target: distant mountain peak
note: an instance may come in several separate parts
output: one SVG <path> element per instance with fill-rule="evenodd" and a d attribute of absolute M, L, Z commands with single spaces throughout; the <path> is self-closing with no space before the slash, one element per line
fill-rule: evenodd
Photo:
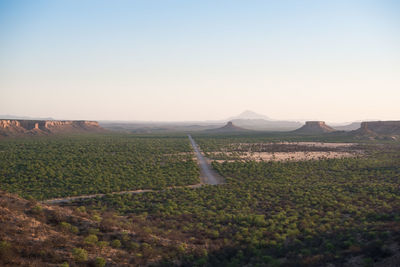
<path fill-rule="evenodd" d="M 270 120 L 270 118 L 264 115 L 260 114 L 257 113 L 250 110 L 246 110 L 236 116 L 231 117 L 228 119 L 226 120 L 230 121 L 240 119 L 257 119 Z"/>

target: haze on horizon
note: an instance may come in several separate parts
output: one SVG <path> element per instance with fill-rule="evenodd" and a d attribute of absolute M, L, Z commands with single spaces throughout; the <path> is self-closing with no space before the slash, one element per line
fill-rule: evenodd
<path fill-rule="evenodd" d="M 356 1 L 197 1 L 43 1 L 5 0 L 0 2 L 0 114 L 64 119 L 186 121 L 223 119 L 250 109 L 274 119 L 289 120 L 322 120 L 334 122 L 352 121 L 368 119 L 400 120 L 400 3 L 394 0 Z"/>

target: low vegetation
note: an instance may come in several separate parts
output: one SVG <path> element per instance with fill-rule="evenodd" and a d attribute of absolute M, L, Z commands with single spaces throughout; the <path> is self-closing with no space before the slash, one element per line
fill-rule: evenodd
<path fill-rule="evenodd" d="M 251 161 L 215 161 L 211 164 L 227 181 L 223 185 L 195 188 L 180 188 L 136 194 L 110 195 L 54 206 L 37 202 L 32 198 L 25 200 L 4 192 L 0 192 L 0 265 L 75 266 L 324 266 L 331 264 L 338 266 L 393 266 L 400 254 L 400 146 L 399 142 L 373 143 L 356 145 L 365 152 L 362 157 L 300 161 L 263 162 Z M 11 172 L 12 162 L 22 162 L 17 156 L 32 162 L 61 160 L 60 166 L 78 166 L 78 159 L 89 166 L 102 166 L 104 173 L 114 173 L 114 164 L 117 170 L 125 170 L 113 156 L 126 164 L 128 158 L 142 166 L 151 166 L 157 170 L 166 166 L 173 175 L 165 175 L 164 181 L 186 184 L 195 183 L 198 178 L 198 168 L 194 159 L 186 136 L 122 136 L 106 137 L 99 137 L 17 140 L 0 143 L 1 150 L 11 149 L 1 157 L 6 160 L 7 179 L 1 182 L 2 188 L 39 199 L 49 195 L 40 192 L 29 178 L 11 180 L 11 173 L 18 174 L 18 169 Z M 261 150 L 271 148 L 260 143 L 280 140 L 270 137 L 237 135 L 224 139 L 217 136 L 195 136 L 204 152 L 222 150 L 229 146 L 238 148 L 237 144 L 246 144 L 244 149 Z M 162 179 L 149 167 L 146 175 L 127 181 L 118 178 L 118 171 L 112 175 L 121 185 L 137 182 L 150 187 Z M 64 188 L 47 176 L 45 180 L 60 195 L 73 195 L 72 186 Z M 85 192 L 87 184 L 79 180 L 74 180 Z M 106 188 L 98 180 L 97 191 Z M 292 136 L 290 141 L 307 141 L 298 139 Z M 57 155 L 62 150 L 66 151 L 66 156 Z M 34 160 L 35 148 L 40 152 Z M 108 164 L 100 164 L 102 156 Z M 60 168 L 66 172 L 73 176 L 74 172 Z M 186 168 L 173 163 L 188 164 Z M 180 177 L 177 173 L 185 173 L 186 177 Z"/>
<path fill-rule="evenodd" d="M 160 254 L 163 259 L 159 262 L 170 266 L 178 259 L 185 265 L 235 266 L 252 265 L 316 266 L 331 263 L 343 265 L 358 259 L 362 264 L 379 262 L 398 252 L 400 238 L 400 193 L 398 188 L 400 176 L 400 155 L 398 146 L 378 146 L 370 145 L 368 157 L 295 162 L 237 162 L 213 163 L 214 167 L 227 179 L 227 184 L 216 187 L 210 186 L 194 190 L 182 189 L 137 195 L 108 196 L 103 198 L 89 200 L 84 203 L 89 209 L 100 210 L 106 207 L 130 218 L 137 229 L 141 229 L 148 238 L 152 235 L 157 236 L 157 242 L 149 242 L 148 259 Z"/>
<path fill-rule="evenodd" d="M 155 136 L 101 135 L 97 136 L 82 136 L 5 140 L 0 141 L 0 189 L 41 200 L 51 198 L 100 193 L 106 193 L 139 189 L 160 189 L 169 186 L 178 186 L 199 183 L 199 170 L 191 152 L 190 144 L 186 136 L 159 137 Z"/>

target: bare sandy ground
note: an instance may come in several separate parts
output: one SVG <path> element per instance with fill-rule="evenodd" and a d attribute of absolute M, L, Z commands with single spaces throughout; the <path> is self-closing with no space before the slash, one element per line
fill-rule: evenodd
<path fill-rule="evenodd" d="M 355 143 L 332 143 L 314 142 L 280 142 L 276 144 L 282 144 L 293 145 L 293 144 L 297 145 L 301 145 L 317 147 L 326 147 L 330 148 L 347 147 L 351 147 L 359 144 Z"/>
<path fill-rule="evenodd" d="M 337 158 L 347 158 L 360 156 L 361 152 L 352 153 L 350 152 L 333 152 L 329 151 L 313 152 L 304 152 L 300 151 L 298 152 L 273 152 L 275 153 L 267 152 L 256 152 L 250 153 L 248 152 L 238 156 L 240 160 L 247 161 L 245 160 L 264 161 L 294 161 L 315 160 L 319 160 Z M 218 162 L 222 162 L 226 161 L 231 162 L 238 160 L 215 160 Z"/>
<path fill-rule="evenodd" d="M 293 161 L 316 160 L 357 157 L 363 155 L 363 151 L 356 148 L 358 144 L 354 143 L 333 143 L 311 142 L 280 142 L 278 143 L 247 143 L 231 144 L 231 147 L 242 147 L 258 145 L 267 145 L 271 144 L 308 146 L 332 149 L 343 148 L 338 151 L 304 151 L 282 152 L 238 152 L 231 152 L 222 150 L 221 152 L 213 152 L 209 153 L 211 158 L 217 158 L 224 155 L 230 158 L 237 158 L 235 159 L 222 160 L 218 159 L 214 161 L 220 162 L 229 161 L 227 162 L 240 161 L 246 161 L 250 160 L 259 161 Z"/>
<path fill-rule="evenodd" d="M 314 142 L 268 142 L 264 143 L 244 143 L 230 144 L 231 147 L 251 146 L 258 145 L 291 145 L 308 146 L 312 147 L 331 148 L 346 148 L 356 146 L 359 144 L 355 143 L 334 143 Z"/>

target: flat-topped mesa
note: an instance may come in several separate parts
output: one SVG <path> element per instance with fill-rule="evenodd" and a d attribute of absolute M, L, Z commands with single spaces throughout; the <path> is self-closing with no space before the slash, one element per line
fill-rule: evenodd
<path fill-rule="evenodd" d="M 105 130 L 99 126 L 98 122 L 94 121 L 56 121 L 34 120 L 0 120 L 0 135 L 7 136 L 13 136 L 36 135 L 44 135 L 60 133 L 74 133 L 97 132 L 101 132 Z"/>
<path fill-rule="evenodd" d="M 308 134 L 317 134 L 333 132 L 336 130 L 333 128 L 327 125 L 326 125 L 324 121 L 307 121 L 302 127 L 294 131 L 295 133 Z"/>
<path fill-rule="evenodd" d="M 362 122 L 359 130 L 356 130 L 361 133 L 363 132 L 366 133 L 372 133 L 386 135 L 399 135 L 400 133 L 400 121 L 368 121 L 366 122 Z"/>
<path fill-rule="evenodd" d="M 327 124 L 323 121 L 307 121 L 306 120 L 305 125 L 308 126 L 315 127 L 313 126 L 325 127 L 326 125 Z"/>

